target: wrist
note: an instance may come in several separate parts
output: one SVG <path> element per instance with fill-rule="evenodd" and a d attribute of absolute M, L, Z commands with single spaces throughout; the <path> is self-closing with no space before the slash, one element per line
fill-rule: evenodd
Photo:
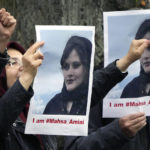
<path fill-rule="evenodd" d="M 135 54 L 130 55 L 132 54 L 129 54 L 125 56 L 126 60 L 129 64 L 131 64 L 137 60 L 138 58 L 138 56 L 137 58 Z"/>
<path fill-rule="evenodd" d="M 23 87 L 27 90 L 28 90 L 32 83 L 34 78 L 32 75 L 24 72 L 22 72 L 21 77 L 20 75 L 19 80 Z"/>
<path fill-rule="evenodd" d="M 128 60 L 128 57 L 126 56 L 122 58 L 117 61 L 116 64 L 117 68 L 122 72 L 126 72 L 127 69 L 132 62 Z"/>
<path fill-rule="evenodd" d="M 1 41 L 0 39 L 0 53 L 2 54 L 6 51 L 7 45 L 9 41 L 10 40 L 5 40 Z"/>
<path fill-rule="evenodd" d="M 0 55 L 6 56 L 7 54 L 8 56 L 7 52 L 7 48 L 2 49 L 4 50 L 0 50 Z"/>

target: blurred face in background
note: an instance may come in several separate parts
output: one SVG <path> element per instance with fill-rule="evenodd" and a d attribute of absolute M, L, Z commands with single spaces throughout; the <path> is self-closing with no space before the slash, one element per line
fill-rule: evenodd
<path fill-rule="evenodd" d="M 8 49 L 8 54 L 10 57 L 10 59 L 5 68 L 6 70 L 7 86 L 9 88 L 11 87 L 20 76 L 22 71 L 23 71 L 22 60 L 22 55 L 23 57 L 22 53 L 14 49 Z"/>

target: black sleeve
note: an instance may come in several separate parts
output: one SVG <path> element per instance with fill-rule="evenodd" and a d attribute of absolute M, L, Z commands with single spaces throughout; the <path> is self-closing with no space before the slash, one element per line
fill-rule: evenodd
<path fill-rule="evenodd" d="M 106 95 L 117 83 L 121 81 L 126 77 L 127 73 L 122 73 L 116 66 L 116 61 L 114 61 L 114 62 L 108 65 L 107 67 L 100 70 L 95 71 L 93 77 L 93 82 L 92 97 L 91 106 L 92 106 L 98 103 L 99 101 L 99 100 L 103 99 Z"/>
<path fill-rule="evenodd" d="M 9 56 L 7 55 L 3 55 L 5 56 L 1 57 L 2 54 L 0 54 L 0 74 L 7 63 L 9 59 Z"/>
<path fill-rule="evenodd" d="M 120 150 L 120 149 L 124 143 L 125 143 L 130 140 L 122 133 L 120 128 L 119 126 L 119 122 L 120 121 L 116 120 L 111 123 L 103 127 L 101 127 L 94 131 L 89 131 L 91 132 L 88 136 L 84 137 L 73 137 L 75 136 L 70 137 L 66 137 L 66 140 L 67 142 L 65 146 L 65 150 Z"/>
<path fill-rule="evenodd" d="M 4 134 L 7 133 L 8 130 L 11 125 L 16 119 L 19 115 L 23 109 L 26 103 L 29 102 L 30 99 L 33 94 L 33 91 L 31 87 L 27 92 L 24 88 L 23 88 L 19 81 L 17 80 L 13 86 L 9 89 L 7 91 L 0 99 L 0 134 Z"/>
<path fill-rule="evenodd" d="M 116 120 L 104 126 L 101 121 L 97 124 L 97 122 L 93 122 L 93 119 L 90 117 L 89 122 L 89 135 L 85 137 L 67 137 L 65 141 L 65 150 L 115 150 L 119 150 L 123 143 L 124 143 L 128 140 L 123 134 L 119 126 L 119 122 L 120 121 Z M 102 118 L 101 113 L 97 114 L 98 110 L 101 112 L 101 110 L 95 108 L 100 101 L 108 93 L 110 89 L 123 79 L 127 74 L 128 73 L 122 73 L 116 66 L 116 62 L 113 62 L 105 68 L 101 70 L 97 70 L 94 74 L 93 84 L 92 95 L 91 107 L 92 111 L 90 109 L 90 116 L 92 115 L 96 120 L 101 120 Z"/>

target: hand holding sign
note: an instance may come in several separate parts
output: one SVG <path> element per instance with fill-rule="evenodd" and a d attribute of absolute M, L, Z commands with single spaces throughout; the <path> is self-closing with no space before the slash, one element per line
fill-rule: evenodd
<path fill-rule="evenodd" d="M 124 117 L 120 118 L 119 123 L 120 127 L 125 134 L 129 137 L 131 137 L 135 136 L 136 133 L 146 125 L 146 118 L 144 113 L 143 112 L 139 112 L 139 113 L 130 114 Z"/>

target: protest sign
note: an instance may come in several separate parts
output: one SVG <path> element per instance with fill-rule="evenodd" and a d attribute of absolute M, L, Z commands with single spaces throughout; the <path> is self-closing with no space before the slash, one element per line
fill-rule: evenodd
<path fill-rule="evenodd" d="M 45 43 L 43 47 L 39 49 L 44 55 L 44 60 L 42 64 L 39 68 L 37 75 L 34 81 L 33 87 L 34 91 L 34 95 L 31 100 L 29 112 L 26 126 L 25 133 L 30 134 L 70 135 L 87 135 L 88 131 L 88 120 L 90 104 L 91 96 L 92 79 L 94 60 L 94 41 L 95 27 L 86 26 L 88 27 L 80 26 L 36 26 L 37 41 L 44 41 Z"/>
<path fill-rule="evenodd" d="M 145 96 L 147 97 L 134 98 L 130 98 L 114 99 L 105 99 L 104 104 L 103 102 L 103 107 L 105 111 L 104 116 L 104 117 L 119 118 L 124 116 L 130 114 L 137 112 L 145 112 L 146 117 L 147 116 L 150 116 L 150 96 Z"/>
<path fill-rule="evenodd" d="M 144 23 L 149 22 L 150 16 L 150 10 L 130 10 L 128 11 L 106 12 L 104 14 L 104 62 L 105 66 L 111 62 L 117 59 L 122 58 L 126 54 L 129 49 L 132 40 L 137 39 L 145 38 L 150 39 L 146 33 L 147 29 L 145 30 L 141 28 L 145 28 L 146 24 L 144 27 L 140 28 L 140 26 Z M 104 101 L 103 117 L 120 117 L 130 113 L 133 113 L 141 110 L 138 105 L 131 108 L 131 109 L 124 107 L 120 108 L 116 107 L 111 107 L 111 111 L 110 108 L 109 104 L 110 102 L 113 106 L 114 105 L 116 101 L 117 98 L 118 104 L 124 104 L 122 105 L 118 105 L 121 106 L 126 106 L 125 104 L 128 100 L 130 101 L 131 99 L 119 99 L 122 98 L 136 98 L 132 101 L 134 102 L 138 101 L 137 97 L 140 97 L 141 101 L 144 98 L 145 100 L 146 104 L 145 106 L 148 110 L 148 106 L 147 104 L 149 100 L 149 98 L 145 98 L 143 96 L 148 96 L 149 87 L 148 85 L 149 83 L 142 75 L 145 71 L 142 65 L 140 65 L 140 61 L 137 61 L 131 65 L 128 69 L 128 76 L 121 82 L 114 87 L 107 95 L 104 100 Z M 142 110 L 147 114 L 145 115 L 149 115 L 149 111 L 148 113 L 147 110 L 143 109 Z M 147 73 L 144 73 L 144 77 L 145 75 Z M 149 57 L 148 54 L 147 57 Z"/>

